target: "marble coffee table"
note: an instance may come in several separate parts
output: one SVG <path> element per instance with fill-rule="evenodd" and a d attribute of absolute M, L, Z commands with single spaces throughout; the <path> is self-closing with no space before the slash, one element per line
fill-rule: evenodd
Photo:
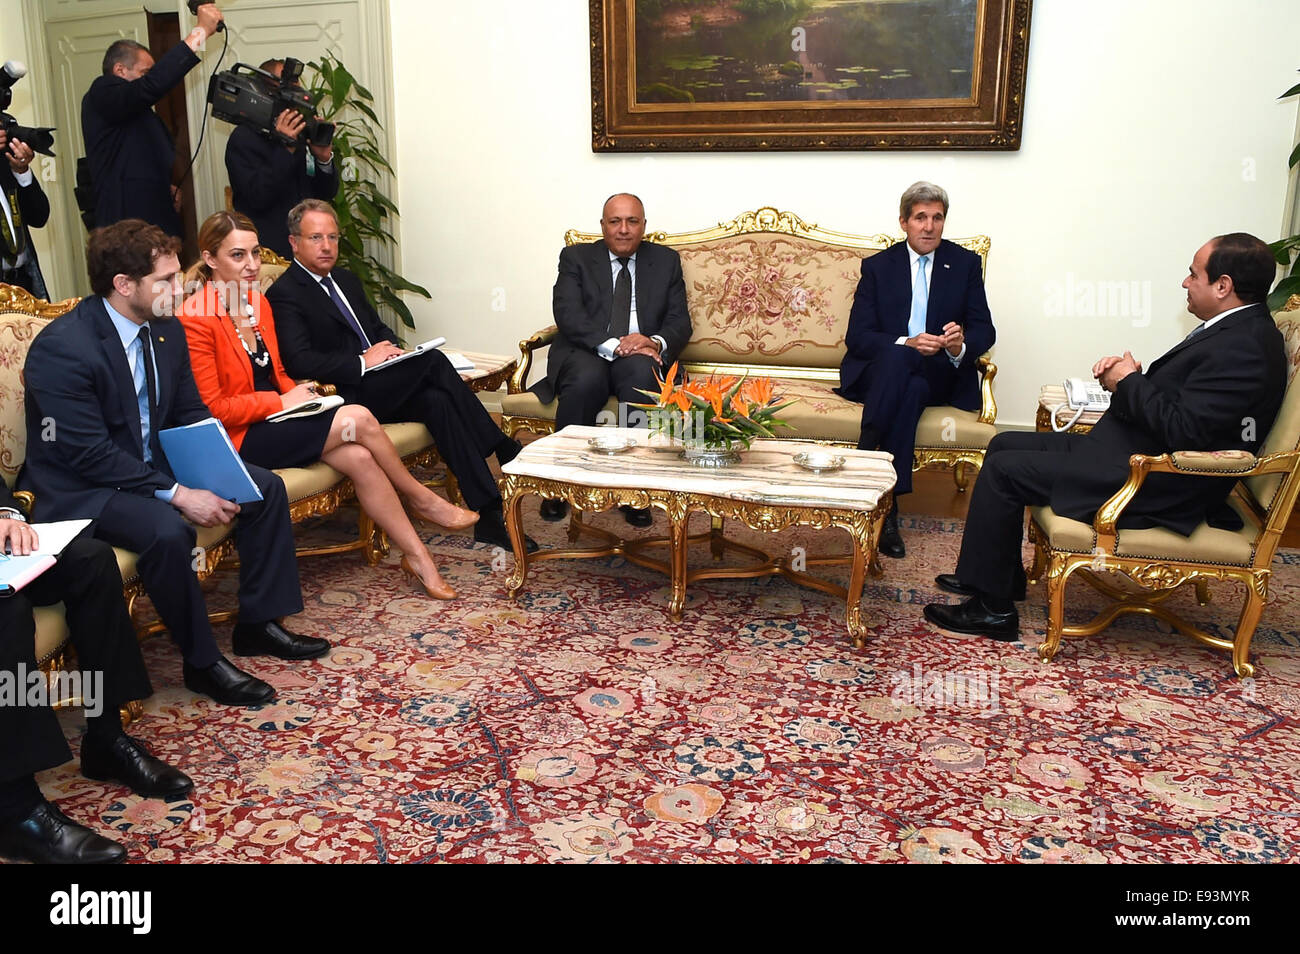
<path fill-rule="evenodd" d="M 630 562 L 666 573 L 673 583 L 669 611 L 672 619 L 681 620 L 688 583 L 710 578 L 749 578 L 777 575 L 845 599 L 847 629 L 855 647 L 864 647 L 866 630 L 860 604 L 866 573 L 880 574 L 876 550 L 881 525 L 890 505 L 895 481 L 891 454 L 833 448 L 846 459 L 842 469 L 817 475 L 794 464 L 792 456 L 815 447 L 806 443 L 771 440 L 757 441 L 737 465 L 706 470 L 686 463 L 676 449 L 647 446 L 647 430 L 571 426 L 528 444 L 514 460 L 503 467 L 502 494 L 516 562 L 506 584 L 513 599 L 523 588 L 530 566 L 544 560 L 622 556 Z M 774 532 L 797 526 L 845 529 L 853 547 L 848 555 L 805 559 L 803 565 L 850 565 L 848 588 L 804 572 L 800 561 L 725 539 L 723 520 L 736 520 L 755 530 Z M 522 503 L 530 495 L 567 501 L 574 512 L 568 543 L 585 533 L 601 538 L 595 547 L 548 549 L 529 555 L 523 547 Z M 583 523 L 581 514 L 604 511 L 622 505 L 663 510 L 669 521 L 669 537 L 626 540 Z M 743 567 L 709 566 L 688 570 L 687 553 L 690 542 L 709 540 L 716 561 L 726 549 L 743 552 L 755 561 Z M 614 456 L 591 450 L 587 441 L 594 437 L 627 436 L 639 442 L 634 448 Z M 714 517 L 712 532 L 688 537 L 689 516 L 700 511 Z M 654 558 L 645 551 L 667 548 L 667 560 Z"/>

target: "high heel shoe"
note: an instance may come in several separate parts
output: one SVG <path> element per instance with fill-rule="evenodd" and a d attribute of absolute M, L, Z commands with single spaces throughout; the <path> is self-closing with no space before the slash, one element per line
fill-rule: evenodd
<path fill-rule="evenodd" d="M 444 581 L 440 580 L 438 588 L 428 586 L 409 562 L 407 557 L 403 556 L 400 562 L 401 570 L 407 575 L 413 578 L 419 587 L 423 589 L 429 597 L 440 600 L 450 600 L 458 598 L 456 591 Z"/>
<path fill-rule="evenodd" d="M 481 517 L 477 512 L 463 508 L 456 507 L 455 510 L 462 515 L 461 519 L 451 523 L 439 521 L 415 511 L 412 516 L 417 520 L 428 525 L 450 531 L 465 530 L 475 525 Z"/>

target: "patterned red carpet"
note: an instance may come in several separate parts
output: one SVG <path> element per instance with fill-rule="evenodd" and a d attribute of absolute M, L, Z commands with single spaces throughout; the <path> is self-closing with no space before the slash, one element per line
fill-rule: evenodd
<path fill-rule="evenodd" d="M 334 640 L 332 655 L 308 664 L 249 659 L 250 668 L 279 687 L 279 703 L 252 711 L 219 707 L 181 687 L 179 658 L 165 636 L 144 647 L 157 691 L 133 732 L 196 779 L 194 798 L 167 804 L 82 778 L 74 761 L 39 780 L 67 813 L 127 842 L 135 862 L 478 862 L 1191 862 L 1300 860 L 1300 632 L 1300 553 L 1284 550 L 1275 565 L 1273 596 L 1254 644 L 1260 676 L 1246 683 L 1233 677 L 1228 658 L 1170 635 L 1152 621 L 1130 618 L 1098 637 L 1068 643 L 1053 664 L 1041 665 L 1033 652 L 1045 625 L 1042 587 L 1023 605 L 1023 645 L 936 633 L 922 620 L 920 604 L 940 598 L 931 578 L 952 568 L 962 523 L 904 516 L 909 559 L 886 562 L 886 577 L 870 582 L 866 606 L 878 628 L 866 651 L 853 652 L 843 629 L 843 607 L 828 596 L 778 580 L 699 583 L 681 624 L 667 620 L 665 578 L 615 560 L 543 563 L 514 605 L 504 600 L 505 558 L 463 536 L 431 537 L 447 578 L 463 595 L 451 604 L 418 598 L 392 558 L 373 570 L 354 555 L 303 561 L 306 610 L 290 626 Z M 1225 584 L 1195 617 L 1226 629 L 1235 621 L 1234 590 Z M 806 531 L 764 542 L 816 552 L 844 541 Z M 540 523 L 530 505 L 529 529 L 544 546 L 562 541 L 560 526 Z M 76 750 L 81 716 L 61 715 Z M 343 520 L 315 532 L 347 533 Z M 594 519 L 621 528 L 617 513 Z M 1093 605 L 1080 588 L 1074 606 Z"/>

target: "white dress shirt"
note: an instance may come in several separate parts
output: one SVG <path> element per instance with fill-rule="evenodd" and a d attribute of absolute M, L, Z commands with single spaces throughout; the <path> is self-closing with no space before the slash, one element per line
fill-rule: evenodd
<path fill-rule="evenodd" d="M 913 249 L 909 243 L 907 248 L 913 295 L 915 294 L 918 277 L 918 263 L 922 255 Z M 924 266 L 926 280 L 927 302 L 933 287 L 933 269 L 937 246 L 935 251 L 928 254 L 928 258 Z M 966 353 L 966 345 L 964 341 L 957 356 L 943 349 L 954 366 L 959 366 Z M 903 335 L 896 340 L 896 344 L 906 346 L 907 336 Z"/>
<path fill-rule="evenodd" d="M 632 288 L 629 321 L 629 334 L 640 334 L 637 314 L 636 275 L 636 252 L 629 256 L 628 267 Z M 612 362 L 616 357 L 615 350 L 619 341 L 619 337 L 612 337 L 598 345 L 596 352 L 600 357 Z M 622 267 L 619 257 L 610 250 L 611 277 L 616 286 L 619 273 Z M 661 354 L 666 350 L 666 340 L 658 335 L 652 335 L 651 338 L 659 343 Z"/>

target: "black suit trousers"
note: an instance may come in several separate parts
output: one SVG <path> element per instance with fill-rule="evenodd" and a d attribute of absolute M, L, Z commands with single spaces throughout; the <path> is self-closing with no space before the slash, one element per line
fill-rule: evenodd
<path fill-rule="evenodd" d="M 1026 579 L 1021 554 L 1026 507 L 1048 504 L 1054 483 L 1072 468 L 1087 466 L 1087 459 L 1070 452 L 1079 449 L 1083 436 L 1074 434 L 1006 432 L 996 436 L 989 444 L 984 463 L 972 491 L 956 572 L 960 581 L 996 598 L 1010 599 Z"/>
<path fill-rule="evenodd" d="M 644 355 L 621 357 L 608 361 L 594 353 L 575 350 L 565 357 L 556 377 L 557 400 L 556 430 L 571 424 L 591 426 L 597 423 L 597 416 L 612 395 L 622 404 L 652 402 L 640 389 L 657 391 L 656 372 L 659 368 L 658 362 Z"/>
<path fill-rule="evenodd" d="M 893 455 L 896 475 L 895 498 L 912 491 L 912 463 L 916 429 L 925 407 L 948 404 L 957 376 L 957 370 L 944 353 L 926 357 L 909 346 L 894 345 L 883 349 L 871 362 L 866 374 L 867 388 L 863 395 L 862 440 L 874 449 L 873 441 L 878 440 L 879 448 Z"/>
<path fill-rule="evenodd" d="M 194 564 L 205 555 L 196 552 L 196 531 L 173 506 L 158 499 L 123 492 L 114 494 L 105 505 L 95 525 L 96 537 L 137 553 L 139 573 L 150 598 L 186 662 L 201 669 L 218 661 L 221 655 L 215 641 Z M 269 471 L 250 464 L 246 467 L 263 496 L 263 501 L 242 505 L 233 531 L 240 561 L 239 620 L 246 623 L 261 623 L 302 611 L 301 591 L 286 493 L 281 479 Z"/>
<path fill-rule="evenodd" d="M 32 607 L 64 602 L 65 616 L 81 672 L 103 674 L 103 717 L 113 718 L 122 704 L 152 695 L 152 689 L 123 597 L 121 576 L 111 547 L 85 536 L 70 543 L 55 565 L 13 597 L 0 600 L 0 670 L 18 675 L 21 665 L 29 675 L 36 670 Z M 56 719 L 47 707 L 0 705 L 0 782 L 24 778 L 67 761 L 72 756 Z"/>
<path fill-rule="evenodd" d="M 479 510 L 501 503 L 501 494 L 486 460 L 505 436 L 484 406 L 442 353 L 434 350 L 406 360 L 392 367 L 363 375 L 355 400 L 370 409 L 381 423 L 416 421 L 424 423 L 435 441 L 439 453 L 457 480 L 469 509 Z"/>

